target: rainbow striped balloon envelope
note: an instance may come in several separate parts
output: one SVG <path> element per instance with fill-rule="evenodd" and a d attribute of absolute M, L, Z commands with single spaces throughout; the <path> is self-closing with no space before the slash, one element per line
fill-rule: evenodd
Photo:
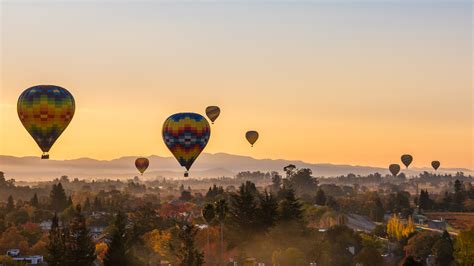
<path fill-rule="evenodd" d="M 209 140 L 211 131 L 210 126 L 206 119 L 201 115 L 194 113 L 178 113 L 169 117 L 164 123 L 162 133 L 163 139 L 166 145 L 180 164 L 182 166 L 189 170 L 194 162 L 206 146 Z"/>
<path fill-rule="evenodd" d="M 74 116 L 75 108 L 75 102 L 73 97 L 69 91 L 61 87 L 52 85 L 40 85 L 29 88 L 22 93 L 18 99 L 17 108 L 18 115 L 23 125 L 33 138 L 43 152 L 42 159 L 49 159 L 48 153 L 52 146 L 69 124 Z"/>

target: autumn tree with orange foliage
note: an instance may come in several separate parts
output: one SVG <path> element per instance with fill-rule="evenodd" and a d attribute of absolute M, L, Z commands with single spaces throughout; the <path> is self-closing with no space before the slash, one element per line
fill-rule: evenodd
<path fill-rule="evenodd" d="M 389 220 L 387 224 L 387 235 L 388 235 L 390 239 L 395 239 L 399 241 L 410 236 L 414 231 L 415 233 L 415 227 L 411 215 L 408 219 L 407 223 L 405 223 L 400 219 L 398 215 L 393 215 Z"/>

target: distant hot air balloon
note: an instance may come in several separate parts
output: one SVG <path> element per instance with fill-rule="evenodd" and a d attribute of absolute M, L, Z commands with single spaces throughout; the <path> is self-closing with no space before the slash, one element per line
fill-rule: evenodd
<path fill-rule="evenodd" d="M 391 164 L 389 167 L 389 169 L 391 173 L 394 177 L 396 177 L 400 171 L 400 169 L 401 169 L 399 164 Z"/>
<path fill-rule="evenodd" d="M 254 143 L 258 140 L 259 136 L 258 132 L 256 131 L 247 131 L 245 137 L 246 135 L 246 138 L 253 148 Z"/>
<path fill-rule="evenodd" d="M 208 118 L 211 120 L 212 124 L 214 124 L 215 120 L 219 117 L 220 113 L 220 108 L 217 106 L 208 106 L 205 111 Z"/>
<path fill-rule="evenodd" d="M 26 89 L 20 96 L 18 100 L 17 107 L 18 115 L 23 125 L 33 138 L 43 152 L 41 159 L 49 159 L 49 151 L 52 146 L 69 124 L 74 115 L 75 109 L 75 102 L 73 97 L 69 91 L 61 87 L 52 85 L 39 85 Z"/>
<path fill-rule="evenodd" d="M 408 154 L 405 154 L 401 156 L 401 160 L 404 165 L 408 168 L 408 167 L 411 163 L 413 161 L 413 157 L 412 156 Z"/>
<path fill-rule="evenodd" d="M 135 161 L 135 165 L 138 171 L 143 175 L 143 174 L 149 166 L 149 160 L 146 158 L 137 158 Z"/>
<path fill-rule="evenodd" d="M 433 161 L 432 160 L 431 165 L 435 171 L 439 169 L 438 168 L 440 167 L 440 162 L 438 161 Z"/>
<path fill-rule="evenodd" d="M 163 139 L 166 145 L 180 164 L 182 166 L 186 168 L 185 177 L 188 177 L 188 172 L 194 162 L 208 143 L 211 131 L 210 126 L 206 119 L 201 115 L 194 113 L 178 113 L 169 117 L 164 123 L 162 133 Z"/>

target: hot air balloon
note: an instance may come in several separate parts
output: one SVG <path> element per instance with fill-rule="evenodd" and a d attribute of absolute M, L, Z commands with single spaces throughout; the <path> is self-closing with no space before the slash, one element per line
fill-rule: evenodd
<path fill-rule="evenodd" d="M 138 171 L 143 175 L 143 174 L 149 166 L 149 160 L 146 158 L 137 158 L 135 161 L 135 165 Z"/>
<path fill-rule="evenodd" d="M 220 113 L 220 108 L 217 106 L 208 106 L 205 111 L 208 118 L 211 120 L 212 124 L 214 124 L 214 121 L 219 117 Z"/>
<path fill-rule="evenodd" d="M 61 87 L 52 85 L 39 85 L 26 89 L 20 96 L 18 100 L 17 107 L 18 115 L 23 125 L 33 138 L 43 152 L 41 159 L 49 159 L 49 151 L 53 145 L 72 120 L 75 110 L 75 102 L 73 97 L 69 91 Z"/>
<path fill-rule="evenodd" d="M 432 160 L 431 165 L 436 172 L 440 166 L 440 162 L 438 161 L 433 161 Z"/>
<path fill-rule="evenodd" d="M 256 131 L 247 131 L 245 137 L 246 135 L 246 138 L 253 148 L 254 143 L 258 140 L 259 136 L 258 132 Z"/>
<path fill-rule="evenodd" d="M 178 113 L 170 116 L 164 123 L 162 133 L 163 139 L 166 145 L 180 164 L 182 166 L 187 170 L 183 176 L 188 177 L 188 172 L 194 162 L 208 143 L 211 131 L 210 126 L 206 119 L 201 115 L 194 113 Z"/>
<path fill-rule="evenodd" d="M 391 164 L 389 167 L 389 169 L 391 173 L 394 177 L 396 177 L 400 171 L 401 167 L 400 169 L 400 165 L 396 164 Z"/>
<path fill-rule="evenodd" d="M 411 163 L 413 161 L 413 157 L 412 156 L 408 154 L 405 154 L 401 156 L 401 160 L 402 162 L 406 167 L 407 169 L 408 167 Z"/>

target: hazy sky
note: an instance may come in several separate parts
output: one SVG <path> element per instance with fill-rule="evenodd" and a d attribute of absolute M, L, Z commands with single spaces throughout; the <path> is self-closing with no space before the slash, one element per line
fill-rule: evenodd
<path fill-rule="evenodd" d="M 324 162 L 384 166 L 397 161 L 402 153 L 413 153 L 415 166 L 428 166 L 432 159 L 440 160 L 445 167 L 473 167 L 472 10 L 471 1 L 337 1 L 291 2 L 279 1 L 171 2 L 97 1 L 1 2 L 1 18 L 0 154 L 40 156 L 41 152 L 21 124 L 16 113 L 16 100 L 23 90 L 36 84 L 54 84 L 67 88 L 74 95 L 77 105 L 75 116 L 69 127 L 51 150 L 51 159 L 61 159 L 83 157 L 109 159 L 127 155 L 170 155 L 161 138 L 161 124 L 171 114 L 182 111 L 203 113 L 206 105 L 219 105 L 223 111 L 213 128 L 211 139 L 205 152 L 224 152 L 263 158 L 299 159 L 313 163 Z M 244 139 L 245 132 L 251 129 L 260 131 L 261 138 L 252 149 Z"/>

